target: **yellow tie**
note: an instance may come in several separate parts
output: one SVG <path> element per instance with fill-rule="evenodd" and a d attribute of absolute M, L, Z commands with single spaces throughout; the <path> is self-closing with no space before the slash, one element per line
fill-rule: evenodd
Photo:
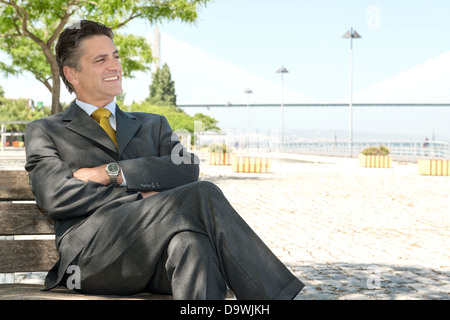
<path fill-rule="evenodd" d="M 97 110 L 93 112 L 91 116 L 95 119 L 106 132 L 117 147 L 116 134 L 115 130 L 112 127 L 109 121 L 109 116 L 110 118 L 111 113 L 108 109 L 102 108 L 98 108 Z"/>

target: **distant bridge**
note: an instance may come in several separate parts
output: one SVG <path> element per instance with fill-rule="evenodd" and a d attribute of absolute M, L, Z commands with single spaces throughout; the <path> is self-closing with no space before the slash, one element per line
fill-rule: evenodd
<path fill-rule="evenodd" d="M 450 103 L 353 103 L 352 106 L 355 107 L 450 107 Z M 233 107 L 280 107 L 281 103 L 276 104 L 272 103 L 256 103 L 244 104 L 240 103 L 236 104 L 229 103 L 227 104 L 181 104 L 177 106 L 181 108 L 202 107 L 212 108 Z M 349 107 L 349 103 L 283 103 L 283 107 L 345 107 Z"/>

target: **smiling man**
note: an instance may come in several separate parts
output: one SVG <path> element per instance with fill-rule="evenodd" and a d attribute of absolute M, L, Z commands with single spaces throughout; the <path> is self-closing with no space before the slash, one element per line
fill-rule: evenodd
<path fill-rule="evenodd" d="M 48 274 L 46 281 L 47 290 L 66 283 L 65 279 L 71 274 L 70 270 L 79 270 L 80 282 L 74 288 L 84 293 L 125 295 L 148 291 L 154 293 L 173 294 L 174 299 L 223 299 L 229 286 L 238 299 L 292 299 L 304 286 L 275 256 L 235 211 L 218 188 L 212 183 L 198 180 L 199 171 L 198 158 L 179 147 L 181 142 L 172 140 L 172 130 L 163 116 L 145 113 L 126 113 L 120 110 L 113 99 L 122 92 L 122 69 L 110 27 L 91 21 L 82 21 L 62 31 L 55 49 L 61 76 L 69 91 L 75 92 L 77 98 L 65 112 L 32 122 L 26 128 L 26 165 L 37 204 L 53 219 L 60 260 Z"/>
<path fill-rule="evenodd" d="M 91 38 L 85 39 L 83 45 L 79 50 L 83 53 L 76 68 L 71 68 L 65 65 L 62 70 L 67 80 L 72 86 L 73 90 L 77 92 L 77 98 L 88 103 L 95 105 L 104 105 L 110 102 L 111 98 L 121 94 L 122 90 L 122 68 L 119 59 L 119 54 L 112 40 L 106 36 L 99 36 Z"/>

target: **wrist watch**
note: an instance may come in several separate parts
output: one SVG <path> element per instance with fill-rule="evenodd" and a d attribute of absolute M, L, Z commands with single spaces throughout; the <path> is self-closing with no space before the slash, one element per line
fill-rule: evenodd
<path fill-rule="evenodd" d="M 119 174 L 120 168 L 119 164 L 114 162 L 108 164 L 105 169 L 110 179 L 110 185 L 115 186 L 117 186 L 117 178 Z"/>

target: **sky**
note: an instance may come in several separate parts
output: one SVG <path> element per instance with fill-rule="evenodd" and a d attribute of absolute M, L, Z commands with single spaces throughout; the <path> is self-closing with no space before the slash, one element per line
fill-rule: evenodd
<path fill-rule="evenodd" d="M 283 65 L 290 72 L 283 77 L 283 88 L 287 92 L 320 102 L 338 102 L 347 101 L 349 94 L 350 41 L 341 37 L 352 26 L 363 38 L 353 40 L 353 92 L 357 93 L 450 51 L 450 21 L 448 17 L 450 2 L 446 0 L 381 1 L 377 0 L 310 0 L 214 0 L 199 11 L 199 20 L 192 25 L 176 21 L 164 22 L 159 25 L 162 36 L 162 61 L 169 64 L 176 87 L 179 102 L 195 100 L 195 96 L 202 101 L 217 93 L 208 87 L 214 84 L 222 94 L 234 87 L 220 81 L 227 77 L 222 69 L 216 67 L 221 65 L 228 70 L 233 69 L 236 82 L 241 78 L 237 72 L 241 70 L 242 78 L 271 83 L 280 87 L 280 75 L 275 71 Z M 439 140 L 450 140 L 450 131 L 448 123 L 450 108 L 354 108 L 354 130 L 407 135 L 416 138 L 434 135 Z M 349 125 L 348 110 L 343 108 L 286 108 L 285 114 L 286 128 L 298 130 L 346 131 Z M 42 95 L 47 89 L 26 74 L 22 77 L 5 79 L 0 74 L 0 83 L 8 96 L 17 97 L 29 91 L 34 96 Z M 221 108 L 214 110 L 185 110 L 191 112 L 202 112 L 217 117 L 221 127 L 246 127 L 245 110 Z M 134 79 L 124 81 L 127 102 L 144 100 L 147 96 L 151 75 L 138 73 Z M 255 129 L 280 127 L 279 110 L 274 108 L 261 110 L 252 109 L 250 127 Z M 154 27 L 145 21 L 134 21 L 123 31 L 143 35 L 151 41 Z M 246 85 L 253 90 L 250 100 L 267 99 L 250 84 Z M 202 57 L 203 61 L 187 59 L 187 51 Z M 247 97 L 242 93 L 247 87 L 238 90 L 243 100 Z M 70 101 L 73 97 L 63 94 L 63 99 Z M 195 70 L 191 61 L 196 61 Z"/>
<path fill-rule="evenodd" d="M 201 10 L 198 25 L 188 26 L 172 22 L 161 25 L 161 30 L 184 41 L 271 80 L 278 81 L 278 76 L 275 72 L 282 64 L 291 72 L 286 77 L 285 85 L 315 99 L 324 101 L 343 99 L 348 93 L 349 53 L 349 40 L 341 37 L 352 26 L 363 38 L 354 41 L 353 60 L 354 76 L 354 92 L 360 90 L 443 53 L 450 50 L 449 36 L 450 24 L 448 17 L 450 10 L 450 2 L 443 0 L 407 1 L 321 0 L 310 1 L 292 0 L 271 1 L 267 0 L 216 0 L 205 9 Z"/>

